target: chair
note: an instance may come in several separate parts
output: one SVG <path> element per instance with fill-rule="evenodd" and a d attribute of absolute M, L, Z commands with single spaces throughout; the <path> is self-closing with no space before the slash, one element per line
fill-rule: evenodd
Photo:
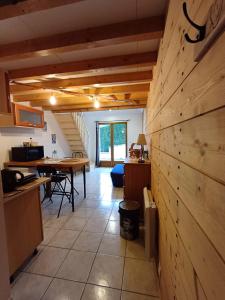
<path fill-rule="evenodd" d="M 72 153 L 72 157 L 75 158 L 83 158 L 84 157 L 84 153 L 81 151 L 73 151 Z"/>
<path fill-rule="evenodd" d="M 65 176 L 67 181 L 68 181 L 71 186 L 71 180 L 69 176 L 68 177 L 68 173 L 60 171 L 57 171 L 57 174 L 63 176 Z M 74 187 L 73 188 L 77 195 L 79 195 L 79 194 L 78 190 Z"/>
<path fill-rule="evenodd" d="M 48 166 L 39 166 L 38 165 L 37 170 L 40 177 L 46 176 L 44 177 L 50 177 L 51 179 L 51 188 L 49 192 L 45 184 L 44 187 L 44 196 L 41 202 L 42 204 L 48 196 L 49 193 L 49 199 L 52 203 L 52 197 L 54 194 L 57 195 L 61 195 L 62 197 L 57 217 L 59 217 L 61 210 L 63 202 L 65 195 L 68 199 L 70 203 L 71 202 L 70 197 L 71 199 L 71 194 L 70 192 L 66 192 L 66 183 L 68 176 L 62 173 L 58 173 L 56 169 L 52 167 Z M 52 184 L 53 182 L 53 186 L 52 188 Z"/>

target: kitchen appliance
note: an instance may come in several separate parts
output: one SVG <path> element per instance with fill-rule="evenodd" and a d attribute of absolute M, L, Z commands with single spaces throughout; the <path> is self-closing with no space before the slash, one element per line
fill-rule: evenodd
<path fill-rule="evenodd" d="M 29 147 L 13 147 L 11 148 L 11 152 L 12 160 L 15 161 L 22 162 L 38 160 L 43 158 L 44 156 L 44 147 L 42 146 L 33 146 Z"/>
<path fill-rule="evenodd" d="M 14 191 L 17 187 L 27 183 L 36 179 L 36 174 L 32 173 L 23 173 L 17 170 L 7 169 L 3 169 L 1 172 L 2 180 L 3 192 L 6 193 Z"/>

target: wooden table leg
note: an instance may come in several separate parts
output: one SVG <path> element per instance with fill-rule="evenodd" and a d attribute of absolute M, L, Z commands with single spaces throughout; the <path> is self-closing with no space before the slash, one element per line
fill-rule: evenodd
<path fill-rule="evenodd" d="M 70 168 L 71 182 L 71 188 L 72 202 L 72 212 L 74 212 L 74 175 L 73 168 Z"/>
<path fill-rule="evenodd" d="M 84 191 L 84 198 L 86 198 L 86 175 L 85 164 L 83 167 L 83 177 Z"/>

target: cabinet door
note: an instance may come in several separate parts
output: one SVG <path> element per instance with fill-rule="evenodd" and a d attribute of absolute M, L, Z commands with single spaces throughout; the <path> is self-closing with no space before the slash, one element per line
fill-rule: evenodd
<path fill-rule="evenodd" d="M 34 127 L 39 128 L 43 128 L 44 126 L 44 122 L 43 111 L 31 108 L 32 107 L 29 107 L 17 104 L 14 104 L 14 111 L 15 125 L 17 126 Z"/>

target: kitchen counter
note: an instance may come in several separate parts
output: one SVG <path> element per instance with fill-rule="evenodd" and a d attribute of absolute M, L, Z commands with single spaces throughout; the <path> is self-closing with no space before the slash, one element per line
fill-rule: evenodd
<path fill-rule="evenodd" d="M 43 241 L 43 232 L 42 217 L 40 195 L 40 186 L 50 180 L 49 178 L 43 178 L 39 178 L 18 188 L 18 190 L 8 193 L 3 194 L 3 199 L 5 218 L 6 233 L 8 250 L 9 264 L 10 276 L 12 276 L 31 255 L 36 252 L 36 248 Z"/>

